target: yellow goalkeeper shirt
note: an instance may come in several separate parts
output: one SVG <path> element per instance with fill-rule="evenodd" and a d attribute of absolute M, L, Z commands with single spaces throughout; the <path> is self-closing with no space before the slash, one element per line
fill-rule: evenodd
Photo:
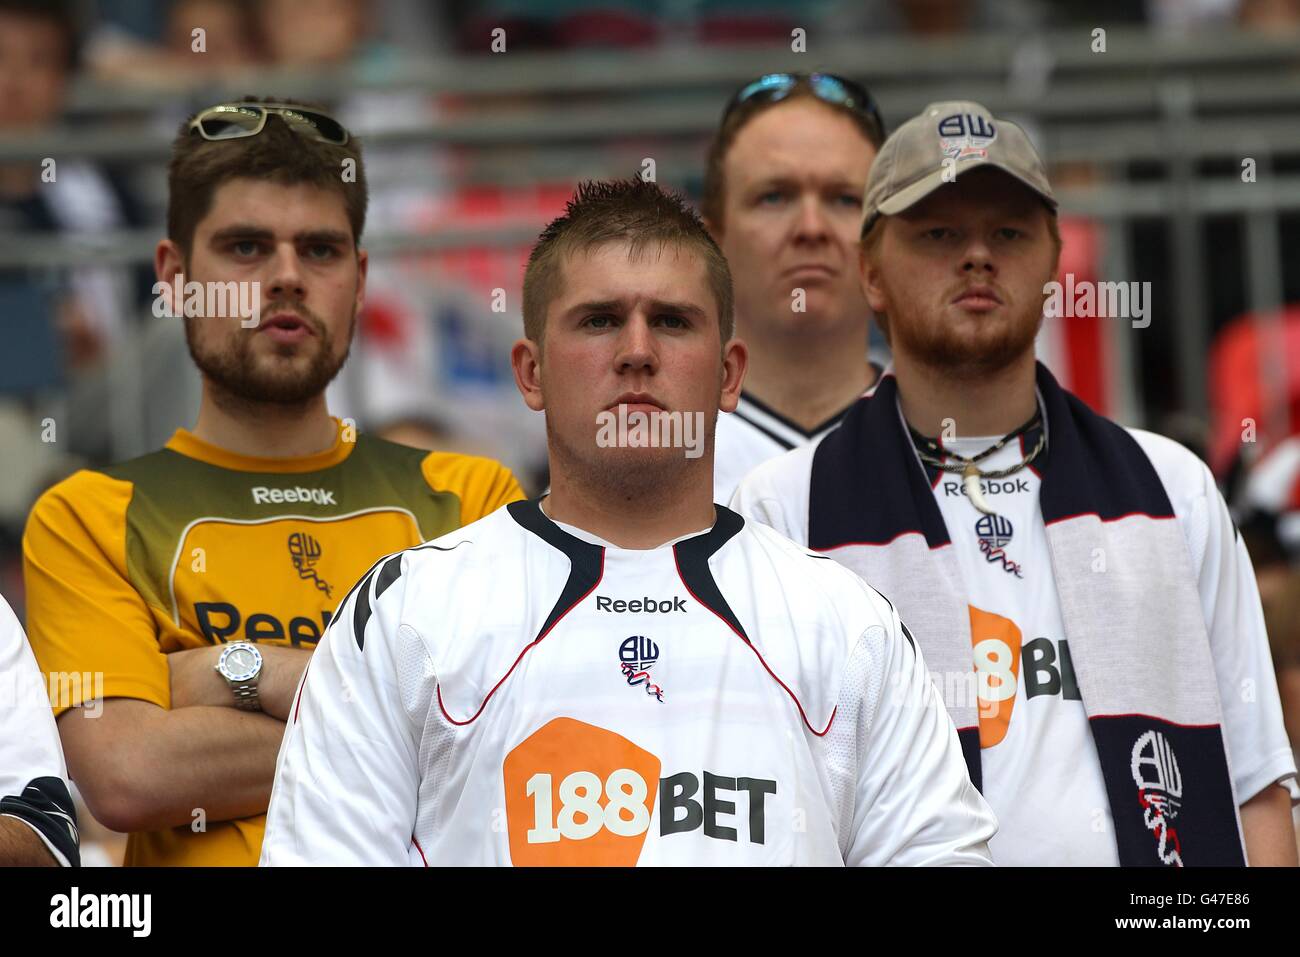
<path fill-rule="evenodd" d="M 28 635 L 43 672 L 102 676 L 102 696 L 141 699 L 170 709 L 169 652 L 240 640 L 312 648 L 341 600 L 378 557 L 450 532 L 524 496 L 509 471 L 491 459 L 423 451 L 358 434 L 351 442 L 341 426 L 333 448 L 301 458 L 273 459 L 235 455 L 180 429 L 162 450 L 107 469 L 79 471 L 46 492 L 33 508 L 23 540 Z M 249 818 L 130 834 L 126 854 L 127 865 L 257 865 L 266 815 Z M 60 683 L 68 694 L 56 714 L 100 693 L 93 680 Z"/>

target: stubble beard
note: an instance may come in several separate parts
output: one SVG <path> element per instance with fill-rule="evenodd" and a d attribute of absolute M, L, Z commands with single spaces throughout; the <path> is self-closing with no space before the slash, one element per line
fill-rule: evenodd
<path fill-rule="evenodd" d="M 187 346 L 194 363 L 212 387 L 214 400 L 223 406 L 244 408 L 269 405 L 288 408 L 304 406 L 321 394 L 338 373 L 348 357 L 356 322 L 355 310 L 350 318 L 346 336 L 347 348 L 336 360 L 323 322 L 305 309 L 300 308 L 293 310 L 316 334 L 306 341 L 316 346 L 307 367 L 301 371 L 276 369 L 274 362 L 255 362 L 253 358 L 253 338 L 259 330 L 242 328 L 221 348 L 206 352 L 195 334 L 195 323 L 220 320 L 186 317 L 185 324 Z M 275 356 L 291 357 L 303 346 L 277 345 L 274 351 Z"/>
<path fill-rule="evenodd" d="M 897 309 L 890 309 L 888 323 L 893 348 L 903 352 L 922 364 L 956 378 L 985 378 L 1001 372 L 1024 358 L 1025 354 L 1033 352 L 1035 340 L 1042 321 L 1042 302 L 1035 301 L 1023 308 L 995 334 L 984 334 L 976 337 L 974 342 L 958 334 L 940 322 L 934 322 L 905 310 L 900 315 Z"/>

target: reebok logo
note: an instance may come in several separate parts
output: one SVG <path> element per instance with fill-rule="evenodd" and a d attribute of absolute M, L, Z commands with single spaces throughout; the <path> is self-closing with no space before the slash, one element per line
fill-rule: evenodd
<path fill-rule="evenodd" d="M 685 599 L 676 596 L 661 600 L 645 597 L 628 601 L 622 600 L 615 600 L 602 596 L 597 596 L 596 601 L 597 611 L 617 613 L 638 613 L 642 612 L 651 613 L 659 613 L 686 612 Z"/>
<path fill-rule="evenodd" d="M 251 489 L 254 504 L 310 503 L 321 505 L 337 505 L 333 491 L 319 488 L 294 487 L 290 488 L 271 488 L 263 486 L 256 486 Z"/>
<path fill-rule="evenodd" d="M 1004 481 L 990 480 L 983 480 L 979 482 L 981 491 L 985 495 L 1029 493 L 1029 483 L 1023 479 L 1009 479 Z M 946 496 L 966 495 L 962 482 L 955 481 L 943 481 L 943 487 Z"/>

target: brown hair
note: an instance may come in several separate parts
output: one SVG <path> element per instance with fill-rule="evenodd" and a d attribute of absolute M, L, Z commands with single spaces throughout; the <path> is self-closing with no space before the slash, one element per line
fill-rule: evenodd
<path fill-rule="evenodd" d="M 662 190 L 658 185 L 635 176 L 628 180 L 580 183 L 564 214 L 547 225 L 532 251 L 525 272 L 523 291 L 524 336 L 541 344 L 547 309 L 558 294 L 564 259 L 573 253 L 586 251 L 609 242 L 629 241 L 634 255 L 651 244 L 674 245 L 695 250 L 702 256 L 718 309 L 721 340 L 724 345 L 732 336 L 734 325 L 732 279 L 725 257 L 702 223 L 698 214 L 677 194 Z"/>
<path fill-rule="evenodd" d="M 353 234 L 354 245 L 359 245 L 366 217 L 368 194 L 360 141 L 350 136 L 346 146 L 331 145 L 293 132 L 279 115 L 269 114 L 264 129 L 258 135 L 210 142 L 189 128 L 193 117 L 183 122 L 173 143 L 168 178 L 167 235 L 188 256 L 197 224 L 209 213 L 215 191 L 228 180 L 243 178 L 267 180 L 285 185 L 306 183 L 338 192 L 343 198 Z M 244 97 L 239 103 L 265 102 L 297 106 L 323 111 L 320 106 L 281 98 Z M 345 182 L 342 173 L 345 159 L 355 163 L 355 180 Z"/>
<path fill-rule="evenodd" d="M 703 217 L 716 229 L 722 229 L 725 200 L 725 183 L 724 166 L 726 157 L 740 131 L 751 121 L 766 110 L 797 100 L 809 99 L 852 120 L 864 137 L 878 151 L 884 143 L 884 133 L 871 118 L 845 105 L 824 100 L 816 95 L 808 78 L 801 78 L 792 86 L 788 95 L 779 100 L 753 99 L 741 103 L 725 117 L 716 131 L 708 149 L 701 201 Z"/>

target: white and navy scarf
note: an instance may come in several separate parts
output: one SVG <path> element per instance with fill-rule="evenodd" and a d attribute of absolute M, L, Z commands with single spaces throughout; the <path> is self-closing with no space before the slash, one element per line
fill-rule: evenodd
<path fill-rule="evenodd" d="M 1042 476 L 1040 496 L 1055 583 L 1077 679 L 1105 780 L 1121 865 L 1241 865 L 1246 862 L 1224 739 L 1215 671 L 1188 548 L 1158 473 L 1132 436 L 1069 394 L 1040 363 L 1036 374 L 1050 445 L 1035 463 Z M 982 785 L 977 702 L 957 678 L 973 671 L 972 644 L 967 598 L 950 538 L 925 471 L 899 413 L 893 374 L 851 409 L 840 426 L 814 452 L 810 484 L 809 547 L 828 553 L 890 597 L 921 647 L 956 725 L 974 784 Z"/>

